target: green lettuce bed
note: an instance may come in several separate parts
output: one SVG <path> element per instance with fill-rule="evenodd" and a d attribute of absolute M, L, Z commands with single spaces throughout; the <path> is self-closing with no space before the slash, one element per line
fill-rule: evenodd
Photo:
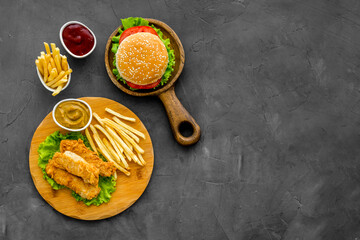
<path fill-rule="evenodd" d="M 88 139 L 83 135 L 79 132 L 73 132 L 64 135 L 57 131 L 45 138 L 45 141 L 40 144 L 38 150 L 39 157 L 38 162 L 38 166 L 42 169 L 44 179 L 48 181 L 52 188 L 56 190 L 61 189 L 66 187 L 58 184 L 51 178 L 47 175 L 45 169 L 48 162 L 52 158 L 55 153 L 60 151 L 60 142 L 66 139 L 75 140 L 82 139 L 84 143 L 88 148 L 92 150 L 89 143 Z M 98 206 L 109 201 L 112 193 L 116 190 L 116 181 L 114 176 L 109 177 L 105 177 L 99 176 L 99 186 L 101 189 L 100 193 L 97 197 L 90 200 L 85 199 L 81 197 L 72 190 L 72 196 L 78 201 L 83 201 L 87 206 L 94 205 Z M 101 156 L 100 156 L 103 160 L 105 159 Z"/>
<path fill-rule="evenodd" d="M 175 62 L 175 57 L 174 50 L 170 48 L 170 39 L 164 39 L 163 33 L 157 28 L 153 25 L 149 25 L 148 21 L 142 18 L 138 17 L 130 17 L 125 19 L 121 19 L 122 23 L 123 29 L 119 28 L 119 35 L 112 38 L 112 46 L 111 50 L 115 55 L 117 51 L 119 46 L 119 41 L 120 37 L 124 30 L 136 26 L 149 26 L 155 30 L 164 44 L 167 50 L 168 54 L 169 63 L 168 64 L 165 72 L 163 76 L 159 85 L 154 88 L 161 86 L 162 86 L 167 83 L 169 78 L 170 78 L 171 74 L 174 70 Z M 113 64 L 113 73 L 116 77 L 117 79 L 118 80 L 122 82 L 128 86 L 125 80 L 120 75 L 116 67 L 116 60 L 114 57 Z M 138 89 L 129 88 L 132 90 L 136 90 Z"/>

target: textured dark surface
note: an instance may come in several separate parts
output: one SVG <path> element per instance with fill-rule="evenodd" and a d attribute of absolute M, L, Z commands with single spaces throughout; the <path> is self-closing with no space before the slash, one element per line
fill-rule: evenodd
<path fill-rule="evenodd" d="M 358 0 L 314 0 L 292 1 L 287 0 L 187 1 L 18 1 L 2 0 L 0 8 L 0 151 L 0 239 L 273 239 L 360 239 L 360 120 L 360 52 L 360 4 Z M 129 210 L 107 220 L 88 222 L 71 219 L 53 210 L 36 191 L 29 173 L 28 161 L 29 145 L 36 127 L 51 110 L 55 103 L 65 97 L 100 96 L 116 100 L 133 110 L 145 124 L 153 140 L 155 155 L 154 172 L 149 185 L 142 197 Z M 174 141 L 162 103 L 156 98 L 137 98 L 126 95 L 113 85 L 106 74 L 103 58 L 106 39 L 120 23 L 120 17 L 141 16 L 163 20 L 176 31 L 183 44 L 186 54 L 185 69 L 176 86 L 177 95 L 202 128 L 202 139 L 193 147 L 182 147 Z M 69 57 L 70 66 L 74 69 L 71 85 L 55 98 L 39 83 L 35 70 L 34 60 L 43 49 L 43 41 L 55 42 L 65 54 L 57 33 L 62 24 L 71 20 L 78 20 L 89 26 L 97 36 L 98 45 L 90 57 L 80 60 Z"/>

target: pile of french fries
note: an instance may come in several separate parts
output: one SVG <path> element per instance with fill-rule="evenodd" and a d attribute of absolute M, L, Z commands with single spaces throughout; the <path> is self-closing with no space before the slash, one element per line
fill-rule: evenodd
<path fill-rule="evenodd" d="M 55 90 L 52 95 L 55 96 L 60 93 L 60 92 L 68 82 L 68 76 L 73 71 L 69 67 L 66 56 L 60 55 L 60 51 L 58 47 L 56 47 L 55 43 L 51 43 L 52 53 L 48 43 L 44 42 L 46 53 L 43 51 L 39 54 L 42 54 L 34 61 L 40 73 L 45 84 L 51 88 Z"/>
<path fill-rule="evenodd" d="M 106 107 L 105 111 L 113 115 L 112 119 L 106 118 L 100 118 L 97 113 L 93 112 L 93 117 L 97 120 L 98 124 L 93 125 L 91 124 L 85 131 L 86 136 L 88 139 L 92 148 L 97 154 L 101 153 L 108 161 L 113 162 L 117 169 L 124 173 L 125 175 L 130 176 L 130 168 L 128 162 L 132 161 L 143 167 L 146 163 L 142 155 L 144 154 L 144 150 L 139 146 L 140 138 L 145 139 L 145 135 L 141 132 L 133 128 L 123 121 L 136 122 L 134 118 L 124 116 Z M 93 135 L 90 134 L 89 127 Z M 103 137 L 100 136 L 99 131 Z"/>

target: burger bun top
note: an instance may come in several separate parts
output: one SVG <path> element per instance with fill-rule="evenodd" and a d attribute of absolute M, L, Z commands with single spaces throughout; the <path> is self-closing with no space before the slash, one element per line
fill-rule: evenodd
<path fill-rule="evenodd" d="M 167 51 L 165 45 L 158 36 L 147 32 L 140 32 L 129 36 L 120 43 L 116 56 L 116 66 L 121 77 L 127 81 L 139 85 L 146 85 L 151 84 L 159 80 L 165 72 L 169 61 Z"/>

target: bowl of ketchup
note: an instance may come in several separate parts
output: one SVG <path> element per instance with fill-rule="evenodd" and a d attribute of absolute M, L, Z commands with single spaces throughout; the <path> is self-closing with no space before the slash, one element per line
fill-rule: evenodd
<path fill-rule="evenodd" d="M 96 44 L 96 38 L 93 32 L 84 24 L 77 21 L 69 21 L 62 26 L 59 33 L 61 42 L 66 51 L 72 56 L 76 58 L 82 58 L 86 57 L 92 53 L 95 48 Z"/>

